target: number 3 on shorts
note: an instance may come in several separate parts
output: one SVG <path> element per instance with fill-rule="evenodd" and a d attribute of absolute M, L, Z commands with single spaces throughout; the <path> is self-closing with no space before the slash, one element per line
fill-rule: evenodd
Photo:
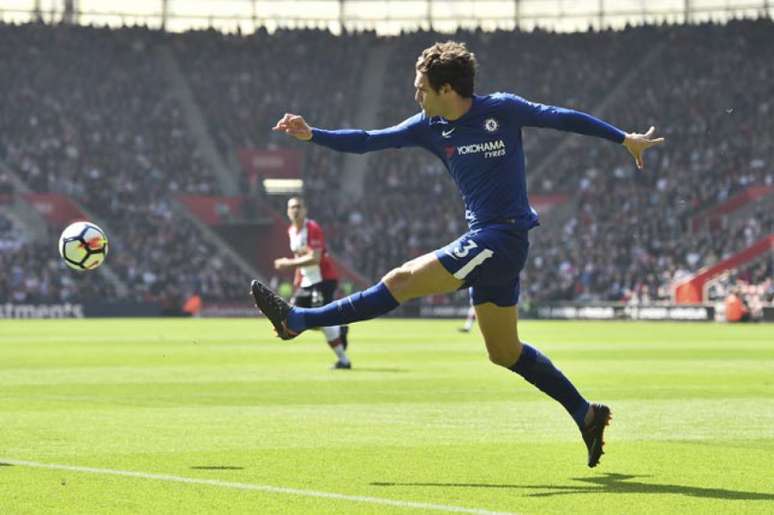
<path fill-rule="evenodd" d="M 469 254 L 471 250 L 477 247 L 477 245 L 474 240 L 469 240 L 452 251 L 455 256 L 460 259 L 465 257 Z"/>

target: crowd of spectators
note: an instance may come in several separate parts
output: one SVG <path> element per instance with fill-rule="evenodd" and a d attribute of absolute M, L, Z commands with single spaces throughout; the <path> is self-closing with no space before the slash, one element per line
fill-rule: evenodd
<path fill-rule="evenodd" d="M 760 320 L 763 316 L 763 306 L 774 304 L 774 257 L 770 254 L 763 259 L 738 269 L 732 269 L 722 274 L 711 282 L 708 289 L 708 300 L 717 304 L 724 303 L 726 313 L 723 313 L 728 321 Z M 736 316 L 729 312 L 736 302 L 740 308 Z"/>
<path fill-rule="evenodd" d="M 64 273 L 56 248 L 56 238 L 51 238 L 47 241 L 35 241 L 26 237 L 25 232 L 13 219 L 0 212 L 0 270 L 4 270 L 0 277 L 0 300 L 21 303 L 52 303 L 82 301 L 100 295 L 114 295 L 115 291 L 110 283 L 106 282 L 99 274 L 88 278 L 78 273 Z"/>
<path fill-rule="evenodd" d="M 286 112 L 302 113 L 309 122 L 319 127 L 352 127 L 361 91 L 367 57 L 378 41 L 372 32 L 346 33 L 337 36 L 317 29 L 281 30 L 269 34 L 262 28 L 247 36 L 223 34 L 216 31 L 189 32 L 172 41 L 172 46 L 199 105 L 207 118 L 208 125 L 221 153 L 232 163 L 240 148 L 274 148 L 288 146 L 287 136 L 272 132 L 271 127 Z M 336 202 L 341 183 L 344 155 L 311 146 L 304 149 L 305 191 L 313 200 L 315 217 L 332 222 L 343 215 L 343 204 Z M 279 212 L 284 213 L 284 198 L 260 198 Z M 243 190 L 255 193 L 250 185 L 243 183 Z M 329 233 L 335 232 L 337 225 L 330 224 Z"/>
<path fill-rule="evenodd" d="M 62 193 L 74 199 L 105 224 L 112 245 L 109 265 L 129 288 L 129 299 L 175 302 L 192 291 L 198 291 L 210 300 L 243 299 L 244 279 L 216 246 L 205 243 L 185 217 L 175 216 L 169 204 L 175 193 L 217 194 L 216 183 L 204 165 L 182 119 L 181 113 L 155 54 L 168 35 L 139 28 L 115 30 L 63 25 L 28 24 L 20 26 L 0 25 L 0 90 L 4 92 L 0 99 L 0 155 L 33 191 Z M 55 263 L 55 245 L 24 245 L 15 256 L 3 256 L 15 260 L 13 279 L 0 289 L 0 298 L 13 298 L 21 294 L 18 285 L 23 282 L 30 298 L 54 298 L 69 294 L 41 276 L 41 270 L 52 270 L 80 286 L 86 284 L 104 299 L 114 286 L 93 273 L 87 282 Z"/>
<path fill-rule="evenodd" d="M 184 33 L 171 41 L 179 62 L 191 84 L 198 104 L 204 112 L 220 149 L 224 154 L 233 153 L 241 147 L 263 147 L 287 144 L 285 137 L 271 132 L 270 127 L 286 112 L 302 112 L 319 126 L 336 125 L 350 126 L 356 108 L 364 58 L 376 40 L 372 33 L 344 34 L 337 37 L 326 31 L 310 29 L 298 30 L 278 30 L 270 35 L 262 28 L 248 36 L 224 34 L 213 30 Z"/>
<path fill-rule="evenodd" d="M 198 290 L 206 300 L 241 298 L 244 282 L 226 256 L 198 236 L 196 228 L 174 212 L 172 196 L 178 193 L 219 194 L 217 184 L 197 150 L 156 55 L 159 45 L 169 45 L 188 81 L 219 151 L 229 160 L 243 147 L 269 148 L 288 145 L 287 138 L 268 129 L 286 111 L 302 113 L 316 127 L 352 127 L 371 49 L 387 44 L 388 60 L 378 124 L 389 127 L 417 111 L 413 98 L 414 58 L 423 48 L 441 39 L 465 40 L 481 62 L 477 92 L 512 91 L 531 100 L 590 111 L 627 130 L 644 130 L 653 124 L 668 143 L 647 153 L 645 173 L 637 172 L 626 151 L 608 142 L 539 129 L 526 129 L 524 138 L 531 194 L 567 193 L 574 208 L 567 217 L 550 217 L 531 234 L 534 242 L 523 281 L 524 297 L 536 300 L 667 300 L 670 283 L 743 248 L 754 239 L 773 231 L 767 212 L 727 224 L 721 237 L 705 227 L 694 233 L 686 222 L 694 215 L 752 185 L 774 185 L 774 117 L 774 62 L 766 52 L 774 38 L 774 24 L 768 20 L 685 26 L 655 26 L 570 34 L 466 31 L 454 35 L 420 32 L 379 40 L 371 32 L 335 36 L 316 29 L 230 36 L 210 30 L 171 35 L 140 28 L 114 30 L 64 26 L 1 26 L 0 65 L 0 157 L 17 170 L 31 190 L 65 193 L 106 222 L 114 251 L 109 263 L 137 299 L 170 299 Z M 465 230 L 462 203 L 442 163 L 422 150 L 388 151 L 370 156 L 365 192 L 358 200 L 340 198 L 342 155 L 313 145 L 304 147 L 307 200 L 312 214 L 325 226 L 333 252 L 371 280 L 404 261 L 448 243 Z M 19 264 L 16 287 L 47 266 Z M 95 281 L 106 295 L 112 284 Z M 3 283 L 0 298 L 15 290 Z M 27 289 L 37 296 L 45 289 L 40 285 Z M 29 245 L 13 251 L 34 253 Z"/>
<path fill-rule="evenodd" d="M 93 300 L 108 302 L 116 299 L 116 290 L 113 284 L 101 276 L 98 272 L 94 274 L 85 274 L 77 272 L 68 273 L 58 256 L 54 237 L 54 243 L 36 242 L 28 242 L 15 245 L 10 248 L 4 248 L 0 254 L 0 264 L 4 272 L 0 276 L 0 300 L 19 303 L 46 303 L 79 302 Z"/>
<path fill-rule="evenodd" d="M 579 213 L 569 218 L 560 230 L 545 233 L 527 266 L 527 293 L 532 299 L 546 300 L 613 301 L 636 302 L 642 304 L 670 301 L 672 297 L 672 286 L 689 277 L 703 267 L 711 266 L 750 246 L 765 235 L 774 233 L 774 216 L 766 213 L 758 213 L 729 222 L 720 229 L 703 228 L 696 232 L 661 232 L 662 226 L 655 225 L 648 234 L 635 227 L 631 232 L 616 229 L 615 215 L 610 214 L 610 221 L 594 219 L 587 204 Z M 585 263 L 582 269 L 576 268 L 578 263 Z"/>
<path fill-rule="evenodd" d="M 574 194 L 579 206 L 562 237 L 544 230 L 535 254 L 550 273 L 534 270 L 540 261 L 533 261 L 526 277 L 538 280 L 534 293 L 550 291 L 562 278 L 558 271 L 565 267 L 574 287 L 565 291 L 563 298 L 622 300 L 646 289 L 655 300 L 668 300 L 670 283 L 679 275 L 695 271 L 743 249 L 751 243 L 732 228 L 694 234 L 688 224 L 689 218 L 752 185 L 774 185 L 774 163 L 771 158 L 774 142 L 766 135 L 774 133 L 774 123 L 768 114 L 774 106 L 774 64 L 761 47 L 774 40 L 774 25 L 769 21 L 745 21 L 722 26 L 708 25 L 674 28 L 665 32 L 666 43 L 652 69 L 643 70 L 631 95 L 623 95 L 611 108 L 611 121 L 629 130 L 643 130 L 655 124 L 668 143 L 648 154 L 644 174 L 635 171 L 620 148 L 602 144 L 588 150 L 578 138 L 551 168 L 558 171 L 557 186 Z M 771 225 L 759 215 L 753 219 L 770 232 Z M 754 221 L 747 224 L 746 233 L 757 232 Z"/>
<path fill-rule="evenodd" d="M 20 247 L 24 240 L 17 235 L 17 227 L 13 220 L 1 212 L 0 213 L 0 251 L 5 252 Z"/>

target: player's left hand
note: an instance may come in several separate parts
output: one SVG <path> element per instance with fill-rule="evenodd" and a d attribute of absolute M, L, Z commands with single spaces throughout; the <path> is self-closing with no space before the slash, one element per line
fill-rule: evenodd
<path fill-rule="evenodd" d="M 274 260 L 274 266 L 276 270 L 284 270 L 288 268 L 292 267 L 288 258 L 282 257 L 283 258 L 278 258 Z"/>
<path fill-rule="evenodd" d="M 653 146 L 664 143 L 665 139 L 663 138 L 654 138 L 652 137 L 655 132 L 655 127 L 651 126 L 649 130 L 644 134 L 636 133 L 627 133 L 623 144 L 635 160 L 636 165 L 638 169 L 643 169 L 644 165 L 643 154 L 644 151 Z"/>

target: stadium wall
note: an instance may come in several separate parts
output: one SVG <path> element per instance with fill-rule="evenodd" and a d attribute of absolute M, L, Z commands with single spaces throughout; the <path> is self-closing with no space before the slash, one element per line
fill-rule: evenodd
<path fill-rule="evenodd" d="M 524 306 L 520 311 L 520 319 L 568 320 L 636 320 L 659 321 L 715 321 L 716 311 L 715 305 L 662 305 L 640 306 L 616 303 L 596 304 L 568 303 L 555 303 Z M 180 316 L 179 310 L 167 310 L 159 303 L 118 302 L 112 303 L 28 303 L 0 302 L 0 319 L 47 319 L 118 318 Z M 457 319 L 466 317 L 468 307 L 464 305 L 423 306 L 416 303 L 410 303 L 401 307 L 390 315 L 394 317 L 436 319 Z M 259 315 L 252 306 L 241 304 L 207 304 L 200 315 L 209 318 L 231 317 L 252 318 Z M 774 306 L 763 307 L 762 322 L 774 322 Z"/>
<path fill-rule="evenodd" d="M 532 304 L 519 310 L 521 319 L 577 320 L 640 320 L 663 321 L 715 321 L 715 305 L 695 305 L 691 306 L 671 305 L 629 305 L 618 303 L 585 304 L 581 303 L 548 303 L 546 304 Z M 448 306 L 420 306 L 417 315 L 426 318 L 465 318 L 468 306 Z"/>
<path fill-rule="evenodd" d="M 0 304 L 0 319 L 55 319 L 78 318 L 123 317 L 155 317 L 163 315 L 162 305 L 155 303 L 118 302 L 114 303 L 95 302 L 75 303 L 24 303 L 6 302 Z"/>

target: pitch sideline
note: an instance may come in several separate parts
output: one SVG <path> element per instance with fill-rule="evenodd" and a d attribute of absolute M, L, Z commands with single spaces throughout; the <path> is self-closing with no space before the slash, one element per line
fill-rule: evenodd
<path fill-rule="evenodd" d="M 0 458 L 0 464 L 57 470 L 63 470 L 75 472 L 119 476 L 191 484 L 198 484 L 242 490 L 248 490 L 308 497 L 323 498 L 412 509 L 429 510 L 456 513 L 466 513 L 482 515 L 519 515 L 513 512 L 496 512 L 483 509 L 467 508 L 458 506 L 405 501 L 367 496 L 356 496 L 327 492 L 257 484 L 233 482 L 210 479 L 203 479 L 161 474 L 57 464 L 51 464 L 20 460 Z"/>

